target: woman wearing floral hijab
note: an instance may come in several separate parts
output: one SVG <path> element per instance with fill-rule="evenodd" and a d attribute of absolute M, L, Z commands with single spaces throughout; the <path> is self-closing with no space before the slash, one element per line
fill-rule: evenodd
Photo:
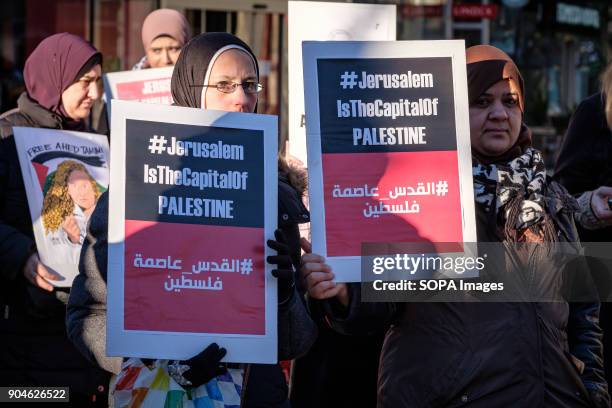
<path fill-rule="evenodd" d="M 11 126 L 20 126 L 56 129 L 87 130 L 85 120 L 89 115 L 93 102 L 100 97 L 99 86 L 102 57 L 96 49 L 80 37 L 66 33 L 52 35 L 42 41 L 27 59 L 24 72 L 26 91 L 19 98 L 17 108 L 0 116 L 0 305 L 3 316 L 0 320 L 0 383 L 4 386 L 70 386 L 70 401 L 79 406 L 87 406 L 96 400 L 104 402 L 108 379 L 108 375 L 85 360 L 67 339 L 64 321 L 68 291 L 54 287 L 50 282 L 58 278 L 40 262 L 37 253 L 27 200 Z"/>
<path fill-rule="evenodd" d="M 599 303 L 568 303 L 563 291 L 573 267 L 562 254 L 549 252 L 557 244 L 564 243 L 574 250 L 578 241 L 573 217 L 579 206 L 558 184 L 547 179 L 541 154 L 531 146 L 531 133 L 522 121 L 525 103 L 523 80 L 514 62 L 499 49 L 489 46 L 478 46 L 467 49 L 470 124 L 478 242 L 496 243 L 500 253 L 493 261 L 500 262 L 507 277 L 520 282 L 525 301 L 409 303 L 361 303 L 359 285 L 334 284 L 330 267 L 317 254 L 305 254 L 302 259 L 304 275 L 310 296 L 320 300 L 329 299 L 328 318 L 336 330 L 351 334 L 373 332 L 378 324 L 388 327 L 381 355 L 378 382 L 378 408 L 433 407 L 608 407 L 610 402 L 603 374 L 601 332 L 598 323 Z"/>

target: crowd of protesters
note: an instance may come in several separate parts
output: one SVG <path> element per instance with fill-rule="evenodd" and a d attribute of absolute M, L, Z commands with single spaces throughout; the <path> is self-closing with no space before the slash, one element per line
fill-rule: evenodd
<path fill-rule="evenodd" d="M 311 253 L 310 242 L 300 237 L 298 226 L 310 220 L 302 199 L 306 189 L 305 173 L 278 156 L 278 230 L 268 244 L 277 254 L 268 258 L 278 282 L 278 359 L 294 360 L 290 392 L 280 364 L 250 364 L 245 370 L 241 407 L 459 407 L 610 407 L 608 380 L 611 376 L 612 314 L 609 307 L 595 300 L 584 302 L 506 302 L 362 303 L 359 283 L 335 283 L 333 270 L 320 255 Z M 87 131 L 92 106 L 100 97 L 102 54 L 79 36 L 63 33 L 45 38 L 27 59 L 24 71 L 26 88 L 15 109 L 0 115 L 0 386 L 69 386 L 72 406 L 107 406 L 113 376 L 121 372 L 123 359 L 106 355 L 106 301 L 108 194 L 103 193 L 89 219 L 77 276 L 71 288 L 57 288 L 50 283 L 58 277 L 39 260 L 12 128 L 18 126 Z M 544 299 L 560 297 L 568 264 L 563 257 L 549 259 L 549 247 L 562 241 L 580 250 L 580 241 L 609 242 L 612 233 L 612 115 L 612 63 L 602 75 L 602 91 L 580 104 L 569 126 L 553 178 L 547 176 L 541 153 L 532 146 L 531 132 L 524 122 L 525 84 L 518 68 L 509 56 L 495 47 L 483 45 L 466 49 L 471 149 L 478 241 L 508 244 L 505 259 L 529 275 L 527 290 L 545 292 Z M 175 10 L 161 9 L 148 15 L 141 30 L 145 55 L 133 70 L 175 65 L 170 86 L 175 106 L 238 112 L 257 112 L 260 73 L 258 60 L 248 44 L 228 33 L 205 33 L 192 38 L 186 18 Z M 173 375 L 179 384 L 203 385 L 220 373 L 226 350 L 213 342 L 191 359 L 177 363 L 184 368 Z"/>

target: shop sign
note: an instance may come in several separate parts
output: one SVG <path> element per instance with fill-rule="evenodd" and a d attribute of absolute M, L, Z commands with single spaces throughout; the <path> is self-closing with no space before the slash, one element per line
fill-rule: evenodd
<path fill-rule="evenodd" d="M 454 18 L 466 19 L 494 19 L 498 16 L 499 9 L 498 5 L 494 4 L 479 5 L 477 4 L 463 4 L 461 5 L 454 5 L 452 9 L 452 13 Z"/>
<path fill-rule="evenodd" d="M 406 4 L 401 8 L 402 16 L 405 18 L 418 18 L 439 17 L 443 17 L 443 6 L 439 5 L 418 6 Z"/>
<path fill-rule="evenodd" d="M 581 26 L 599 29 L 600 27 L 600 15 L 597 9 L 583 7 L 571 4 L 561 3 L 556 4 L 556 19 L 558 23 L 571 25 L 574 26 Z"/>

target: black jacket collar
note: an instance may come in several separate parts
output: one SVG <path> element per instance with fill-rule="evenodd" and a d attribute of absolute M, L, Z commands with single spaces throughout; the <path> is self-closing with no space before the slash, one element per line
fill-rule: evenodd
<path fill-rule="evenodd" d="M 28 119 L 39 126 L 39 127 L 55 129 L 64 129 L 64 122 L 60 116 L 46 109 L 33 100 L 25 92 L 22 93 L 17 102 L 20 113 L 28 117 Z"/>

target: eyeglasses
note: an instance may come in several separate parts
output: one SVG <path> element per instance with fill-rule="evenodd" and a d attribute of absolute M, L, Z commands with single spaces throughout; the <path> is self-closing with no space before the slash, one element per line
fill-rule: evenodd
<path fill-rule="evenodd" d="M 215 84 L 203 85 L 194 85 L 192 86 L 211 87 L 215 87 L 219 91 L 223 93 L 230 94 L 234 92 L 238 86 L 241 86 L 246 94 L 256 94 L 263 90 L 263 86 L 257 82 L 253 81 L 246 81 L 241 83 L 237 83 L 228 81 L 221 81 Z"/>

